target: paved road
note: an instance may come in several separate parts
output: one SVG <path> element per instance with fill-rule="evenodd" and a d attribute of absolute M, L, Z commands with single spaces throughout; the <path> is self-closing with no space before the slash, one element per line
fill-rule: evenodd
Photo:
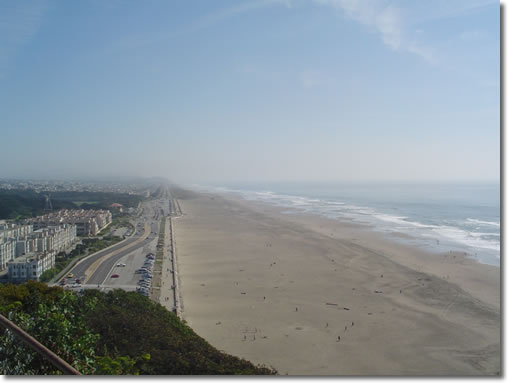
<path fill-rule="evenodd" d="M 159 228 L 159 224 L 156 222 L 151 222 L 151 232 L 149 236 L 144 240 L 140 243 L 125 250 L 105 260 L 99 267 L 91 276 L 87 282 L 87 284 L 101 284 L 105 282 L 110 273 L 116 266 L 122 258 L 139 249 L 144 247 L 157 238 Z"/>
<path fill-rule="evenodd" d="M 78 288 L 99 288 L 104 291 L 115 288 L 119 288 L 128 291 L 134 291 L 141 277 L 140 273 L 135 275 L 135 270 L 142 266 L 146 258 L 146 254 L 150 252 L 155 253 L 159 234 L 160 218 L 174 213 L 175 209 L 169 190 L 166 190 L 162 197 L 157 200 L 145 201 L 142 205 L 142 214 L 134 219 L 134 224 L 136 228 L 136 232 L 134 236 L 122 243 L 94 255 L 75 266 L 70 272 L 74 274 L 73 280 L 79 277 L 83 282 L 86 270 L 90 276 L 84 285 Z M 174 306 L 174 296 L 171 286 L 171 273 L 173 268 L 171 263 L 172 253 L 169 235 L 169 228 L 166 224 L 166 245 L 164 251 L 164 257 L 162 273 L 166 281 L 161 287 L 161 303 L 172 310 Z M 150 231 L 147 238 L 136 244 L 132 244 L 145 234 L 144 228 L 145 222 L 149 225 Z M 104 256 L 104 260 L 99 264 L 92 265 Z M 110 278 L 114 274 L 118 274 L 118 278 Z M 125 267 L 117 266 L 119 264 L 125 264 Z M 66 288 L 73 289 L 69 284 Z M 91 266 L 97 270 L 90 270 Z M 128 245 L 132 246 L 125 249 Z"/>
<path fill-rule="evenodd" d="M 140 235 L 136 235 L 126 240 L 107 249 L 102 250 L 98 252 L 93 255 L 88 257 L 80 262 L 73 268 L 68 272 L 73 274 L 75 278 L 84 278 L 85 272 L 94 262 L 103 257 L 106 256 L 112 252 L 125 247 L 136 241 Z"/>
<path fill-rule="evenodd" d="M 101 285 L 105 284 L 123 286 L 129 285 L 131 290 L 135 288 L 139 279 L 139 275 L 134 275 L 135 269 L 141 267 L 145 259 L 146 253 L 151 252 L 155 253 L 155 249 L 157 241 L 159 229 L 159 220 L 162 215 L 166 215 L 170 213 L 170 207 L 169 198 L 166 193 L 161 199 L 144 202 L 142 206 L 142 213 L 140 217 L 136 217 L 134 223 L 136 228 L 136 232 L 134 236 L 121 243 L 97 253 L 80 262 L 68 272 L 73 274 L 73 280 L 78 278 L 84 281 L 85 272 L 92 273 L 83 287 Z M 147 238 L 139 243 L 131 245 L 140 239 L 145 233 L 144 227 L 145 221 L 150 227 L 150 232 Z M 95 271 L 89 270 L 91 266 L 101 258 L 105 258 Z M 110 278 L 110 274 L 120 274 L 120 280 Z M 117 267 L 117 263 L 126 263 L 127 267 Z M 123 276 L 129 274 L 128 278 Z"/>

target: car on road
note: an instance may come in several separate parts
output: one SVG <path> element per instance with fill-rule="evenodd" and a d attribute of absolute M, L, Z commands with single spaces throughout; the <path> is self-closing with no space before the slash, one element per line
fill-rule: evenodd
<path fill-rule="evenodd" d="M 118 274 L 115 274 L 111 275 L 111 278 L 119 278 L 119 275 Z"/>
<path fill-rule="evenodd" d="M 119 263 L 115 266 L 120 267 L 124 267 L 127 265 L 123 263 Z"/>
<path fill-rule="evenodd" d="M 71 273 L 70 272 L 67 276 L 67 278 L 73 278 L 74 275 Z"/>

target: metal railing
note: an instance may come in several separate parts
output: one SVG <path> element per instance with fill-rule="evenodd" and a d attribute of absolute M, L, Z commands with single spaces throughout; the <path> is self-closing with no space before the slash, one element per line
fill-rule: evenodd
<path fill-rule="evenodd" d="M 32 349 L 42 356 L 63 373 L 67 375 L 81 375 L 80 372 L 75 369 L 57 355 L 40 343 L 34 338 L 27 333 L 2 315 L 0 315 L 0 326 L 4 327 L 10 330 Z"/>

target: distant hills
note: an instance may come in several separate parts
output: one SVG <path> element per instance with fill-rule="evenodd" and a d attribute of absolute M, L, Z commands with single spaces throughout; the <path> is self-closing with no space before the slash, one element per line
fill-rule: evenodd
<path fill-rule="evenodd" d="M 102 209 L 107 209 L 113 203 L 119 203 L 126 207 L 136 207 L 143 197 L 124 193 L 100 192 L 63 191 L 61 192 L 51 192 L 50 194 L 53 210 L 58 210 L 63 208 Z M 12 190 L 0 189 L 0 219 L 23 219 L 43 214 L 45 206 L 45 193 L 38 193 L 33 190 Z"/>

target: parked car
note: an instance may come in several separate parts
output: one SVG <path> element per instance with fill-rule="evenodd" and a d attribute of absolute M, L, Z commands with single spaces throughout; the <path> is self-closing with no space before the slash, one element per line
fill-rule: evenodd
<path fill-rule="evenodd" d="M 111 275 L 111 278 L 117 278 L 120 276 L 118 274 L 115 274 Z"/>
<path fill-rule="evenodd" d="M 74 275 L 71 273 L 70 272 L 67 276 L 67 278 L 73 278 Z"/>

